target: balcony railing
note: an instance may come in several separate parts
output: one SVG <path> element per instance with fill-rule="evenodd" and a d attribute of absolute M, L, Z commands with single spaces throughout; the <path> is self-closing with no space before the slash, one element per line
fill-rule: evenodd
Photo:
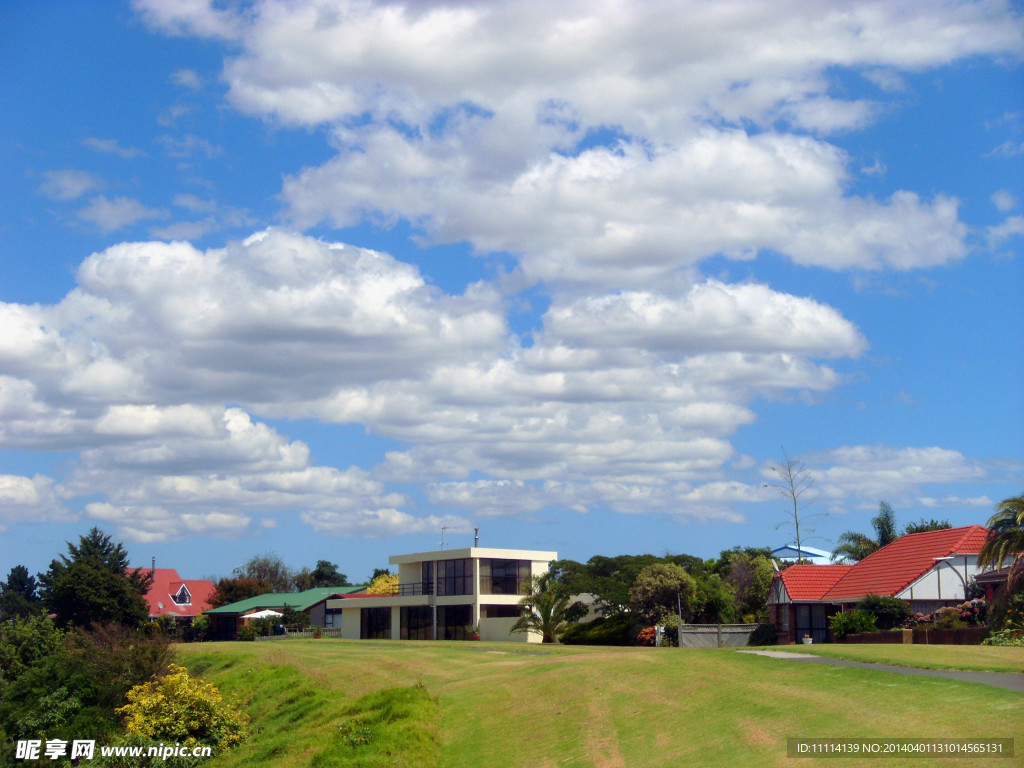
<path fill-rule="evenodd" d="M 433 586 L 433 582 L 412 582 L 414 583 L 401 584 L 395 585 L 388 594 L 391 596 L 417 596 L 430 595 L 434 594 Z"/>

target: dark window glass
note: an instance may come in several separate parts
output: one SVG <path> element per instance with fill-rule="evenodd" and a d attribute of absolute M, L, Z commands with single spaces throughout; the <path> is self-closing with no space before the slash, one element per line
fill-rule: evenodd
<path fill-rule="evenodd" d="M 185 585 L 182 585 L 176 594 L 172 596 L 172 599 L 175 604 L 182 605 L 189 605 L 191 602 L 190 595 Z"/>
<path fill-rule="evenodd" d="M 428 640 L 433 639 L 433 612 L 431 606 L 414 606 L 412 607 L 401 607 L 400 612 L 400 637 L 404 640 Z"/>
<path fill-rule="evenodd" d="M 481 594 L 506 594 L 511 595 L 526 594 L 529 588 L 531 573 L 531 562 L 527 560 L 483 559 L 481 563 Z"/>
<path fill-rule="evenodd" d="M 421 564 L 421 594 L 425 595 L 429 595 L 433 594 L 434 576 L 434 561 L 426 561 Z"/>
<path fill-rule="evenodd" d="M 437 594 L 442 596 L 451 595 L 473 595 L 473 578 L 472 561 L 468 559 L 455 559 L 437 562 Z"/>
<path fill-rule="evenodd" d="M 438 639 L 453 640 L 467 640 L 472 628 L 472 605 L 459 605 L 457 606 L 441 606 L 437 607 L 438 623 Z"/>
<path fill-rule="evenodd" d="M 391 639 L 391 609 L 387 607 L 367 608 L 361 609 L 361 618 L 360 639 Z"/>
<path fill-rule="evenodd" d="M 481 608 L 481 614 L 482 618 L 519 618 L 522 614 L 522 609 L 516 605 L 483 605 Z"/>

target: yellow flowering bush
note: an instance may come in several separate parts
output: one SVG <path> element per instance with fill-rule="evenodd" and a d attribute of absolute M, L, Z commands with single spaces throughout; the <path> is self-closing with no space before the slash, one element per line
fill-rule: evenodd
<path fill-rule="evenodd" d="M 216 687 L 190 675 L 185 668 L 171 664 L 168 674 L 133 688 L 127 694 L 128 704 L 116 710 L 125 721 L 127 732 L 153 739 L 214 747 L 215 751 L 227 749 L 242 742 L 247 737 L 249 717 L 224 699 Z"/>

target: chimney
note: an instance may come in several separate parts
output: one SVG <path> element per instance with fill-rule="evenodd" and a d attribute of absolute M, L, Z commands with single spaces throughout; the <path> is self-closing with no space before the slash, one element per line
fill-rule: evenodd
<path fill-rule="evenodd" d="M 151 575 L 155 578 L 155 556 L 153 556 L 152 559 L 151 571 Z"/>

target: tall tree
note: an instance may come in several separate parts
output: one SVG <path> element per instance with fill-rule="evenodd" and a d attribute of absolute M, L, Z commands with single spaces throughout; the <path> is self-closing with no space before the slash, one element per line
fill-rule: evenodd
<path fill-rule="evenodd" d="M 47 572 L 39 575 L 40 592 L 45 606 L 54 615 L 58 625 L 83 627 L 93 624 L 119 624 L 129 627 L 139 626 L 148 619 L 148 607 L 144 597 L 151 584 L 151 577 L 148 571 L 130 570 L 128 554 L 120 543 L 114 543 L 109 536 L 94 526 L 86 536 L 81 536 L 77 546 L 68 541 L 68 556 L 61 555 L 59 560 L 53 560 Z"/>
<path fill-rule="evenodd" d="M 324 560 L 318 560 L 315 568 L 311 570 L 304 568 L 293 577 L 293 582 L 296 589 L 300 591 L 320 587 L 337 587 L 350 586 L 346 575 L 339 572 L 337 564 Z"/>
<path fill-rule="evenodd" d="M 262 582 L 270 587 L 270 592 L 285 593 L 291 591 L 293 587 L 293 575 L 281 558 L 272 552 L 267 552 L 260 555 L 255 555 L 243 565 L 235 568 L 231 574 L 236 578 L 252 579 Z"/>
<path fill-rule="evenodd" d="M 1011 565 L 1007 583 L 1008 593 L 1012 593 L 1024 587 L 1024 495 L 1005 499 L 996 506 L 996 511 L 988 521 L 989 537 L 979 553 L 979 565 L 999 568 L 1009 561 Z"/>
<path fill-rule="evenodd" d="M 17 565 L 12 567 L 5 582 L 0 584 L 0 620 L 6 620 L 14 618 L 23 618 L 40 613 L 42 609 L 42 601 L 37 592 L 37 582 L 25 566 Z"/>
<path fill-rule="evenodd" d="M 849 562 L 856 562 L 865 558 L 874 552 L 899 538 L 895 520 L 895 514 L 891 506 L 884 500 L 879 502 L 879 513 L 870 521 L 875 533 L 875 537 L 853 531 L 846 531 L 840 537 L 831 557 L 832 561 Z"/>
<path fill-rule="evenodd" d="M 923 518 L 917 522 L 908 523 L 903 530 L 903 535 L 947 529 L 953 527 L 948 520 L 944 520 L 940 521 L 935 519 L 925 520 Z"/>
<path fill-rule="evenodd" d="M 639 573 L 629 593 L 630 611 L 648 625 L 660 623 L 668 616 L 676 613 L 677 609 L 681 603 L 684 620 L 690 620 L 694 611 L 697 592 L 697 583 L 681 566 L 669 563 L 659 563 L 645 568 Z"/>
<path fill-rule="evenodd" d="M 802 463 L 788 456 L 786 450 L 782 448 L 782 460 L 777 462 L 778 466 L 769 467 L 780 478 L 778 483 L 764 483 L 763 487 L 775 487 L 787 501 L 786 520 L 775 528 L 791 527 L 795 536 L 795 542 L 798 552 L 802 553 L 802 542 L 805 535 L 812 532 L 805 527 L 801 530 L 801 523 L 812 517 L 821 515 L 806 515 L 805 510 L 815 499 L 805 497 L 814 485 L 814 479 Z"/>

